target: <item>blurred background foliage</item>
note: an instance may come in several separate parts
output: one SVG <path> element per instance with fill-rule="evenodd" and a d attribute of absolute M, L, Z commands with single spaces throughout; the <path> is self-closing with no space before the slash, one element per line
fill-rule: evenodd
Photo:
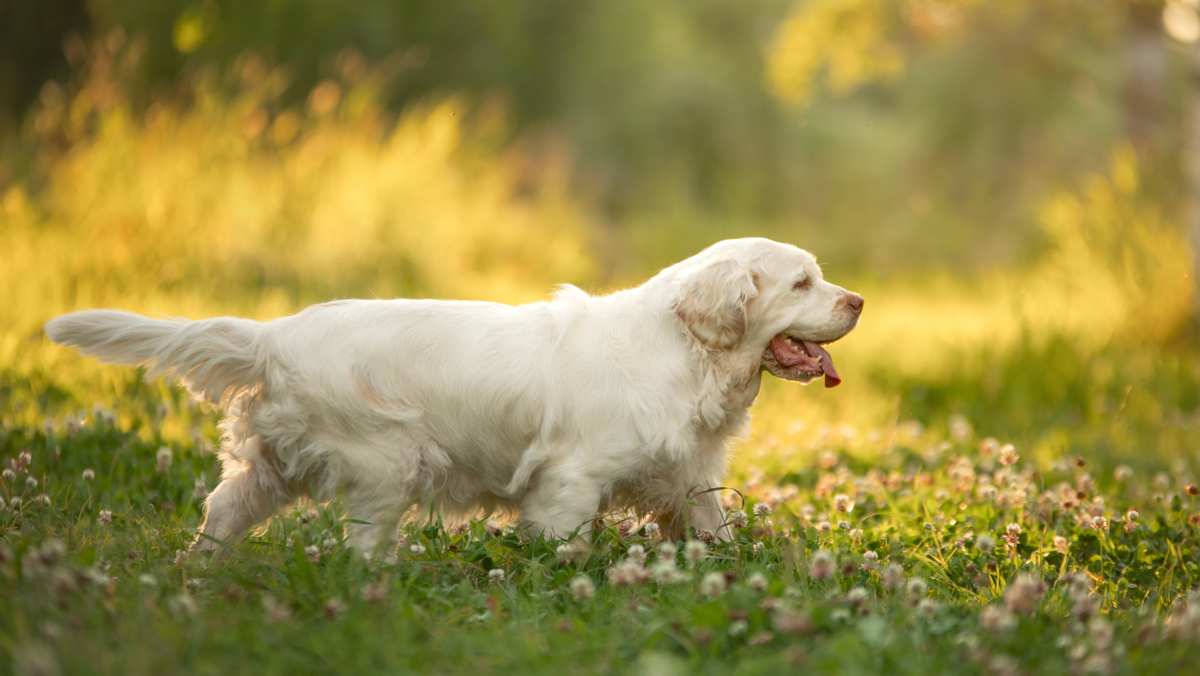
<path fill-rule="evenodd" d="M 397 295 L 531 300 L 563 281 L 599 291 L 634 282 L 720 238 L 754 234 L 791 241 L 818 253 L 829 275 L 871 299 L 862 326 L 838 351 L 839 359 L 868 375 L 831 395 L 797 390 L 770 399 L 780 412 L 801 399 L 819 413 L 875 422 L 913 414 L 943 415 L 952 401 L 988 401 L 1015 412 L 1013 392 L 966 390 L 955 374 L 1031 370 L 1086 382 L 1158 382 L 1143 395 L 1174 397 L 1143 419 L 1180 431 L 1167 446 L 1178 452 L 1197 423 L 1195 408 L 1175 395 L 1194 384 L 1194 232 L 1200 232 L 1200 3 L 1196 0 L 718 0 L 465 2 L 281 0 L 45 0 L 0 4 L 0 288 L 0 370 L 69 389 L 55 369 L 68 364 L 80 383 L 99 378 L 118 399 L 120 377 L 45 346 L 38 327 L 53 313 L 84 306 L 117 305 L 156 314 L 276 316 L 329 297 Z M 1106 420 L 1123 397 L 1092 400 L 1068 419 Z M 767 411 L 759 441 L 798 433 L 789 417 Z M 1063 365 L 1064 344 L 1078 361 Z"/>

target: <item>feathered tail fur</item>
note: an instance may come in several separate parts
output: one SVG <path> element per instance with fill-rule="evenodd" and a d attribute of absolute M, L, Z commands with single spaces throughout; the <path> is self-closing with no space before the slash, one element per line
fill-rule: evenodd
<path fill-rule="evenodd" d="M 48 322 L 44 330 L 50 339 L 107 362 L 147 366 L 149 376 L 165 375 L 179 378 L 193 395 L 216 404 L 224 404 L 243 392 L 256 388 L 262 383 L 266 368 L 265 352 L 262 348 L 262 324 L 253 320 L 225 317 L 197 321 L 153 319 L 133 313 L 113 310 L 88 310 L 63 315 Z"/>

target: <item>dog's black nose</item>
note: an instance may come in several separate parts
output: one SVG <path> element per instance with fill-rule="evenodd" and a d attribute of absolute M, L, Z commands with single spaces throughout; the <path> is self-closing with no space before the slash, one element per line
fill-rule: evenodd
<path fill-rule="evenodd" d="M 844 296 L 843 300 L 847 307 L 855 314 L 861 314 L 864 303 L 864 298 L 858 294 L 852 293 L 848 293 Z"/>

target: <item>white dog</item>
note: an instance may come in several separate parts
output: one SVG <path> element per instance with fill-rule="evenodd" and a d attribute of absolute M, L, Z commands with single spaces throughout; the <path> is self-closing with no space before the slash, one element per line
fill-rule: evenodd
<path fill-rule="evenodd" d="M 599 512 L 618 506 L 652 514 L 675 536 L 688 526 L 729 537 L 716 492 L 724 470 L 727 440 L 744 426 L 764 369 L 783 379 L 807 381 L 823 374 L 828 388 L 841 382 L 822 344 L 839 339 L 857 325 L 863 298 L 825 281 L 813 256 L 795 246 L 754 238 L 724 241 L 664 270 L 639 287 L 597 297 L 566 285 L 549 301 L 517 306 L 471 301 L 399 300 L 343 300 L 313 306 L 295 315 L 267 322 L 236 318 L 161 320 L 113 310 L 82 311 L 58 317 L 45 326 L 50 339 L 110 362 L 148 365 L 150 373 L 176 376 L 196 396 L 223 407 L 222 480 L 209 497 L 196 548 L 209 549 L 236 539 L 298 497 L 344 497 L 350 518 L 348 541 L 369 554 L 416 504 L 455 517 L 498 508 L 518 510 L 524 523 L 554 538 L 587 531 Z"/>

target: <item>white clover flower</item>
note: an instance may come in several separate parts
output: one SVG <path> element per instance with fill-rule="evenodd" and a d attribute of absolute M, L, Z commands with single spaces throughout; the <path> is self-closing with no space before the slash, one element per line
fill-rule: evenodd
<path fill-rule="evenodd" d="M 992 552 L 995 546 L 995 542 L 994 538 L 987 534 L 980 534 L 976 539 L 975 543 L 977 548 L 982 552 L 986 554 Z"/>
<path fill-rule="evenodd" d="M 660 584 L 675 584 L 683 581 L 687 579 L 687 575 L 678 569 L 675 565 L 673 560 L 665 560 L 657 563 L 651 568 L 650 573 L 654 580 Z"/>
<path fill-rule="evenodd" d="M 156 470 L 160 473 L 165 473 L 171 466 L 173 458 L 173 451 L 168 447 L 164 446 L 159 448 L 156 454 Z"/>
<path fill-rule="evenodd" d="M 878 554 L 873 550 L 868 550 L 863 553 L 863 557 L 866 561 L 873 562 L 878 561 Z"/>
<path fill-rule="evenodd" d="M 409 551 L 413 554 L 418 556 L 422 555 L 427 551 L 426 547 L 419 543 L 414 543 L 409 546 Z"/>
<path fill-rule="evenodd" d="M 882 583 L 885 589 L 894 591 L 899 589 L 904 583 L 905 577 L 903 569 L 899 564 L 892 563 L 885 568 L 882 575 Z"/>
<path fill-rule="evenodd" d="M 768 585 L 768 579 L 760 572 L 753 572 L 747 579 L 747 585 L 756 592 L 761 592 L 765 591 Z"/>
<path fill-rule="evenodd" d="M 1001 464 L 1005 466 L 1010 466 L 1017 463 L 1019 459 L 1019 455 L 1016 451 L 1015 447 L 1011 444 L 1004 444 L 999 450 L 998 455 L 998 459 Z"/>
<path fill-rule="evenodd" d="M 139 582 L 143 585 L 148 587 L 152 587 L 157 586 L 158 582 L 154 575 L 148 573 L 144 573 L 138 576 Z"/>
<path fill-rule="evenodd" d="M 639 563 L 644 564 L 646 557 L 646 553 L 644 547 L 639 544 L 634 544 L 629 547 L 626 553 L 627 558 L 637 561 Z"/>
<path fill-rule="evenodd" d="M 33 490 L 37 488 L 38 482 L 36 478 L 32 476 L 28 476 L 25 481 L 26 489 Z"/>
<path fill-rule="evenodd" d="M 633 585 L 644 581 L 650 577 L 650 572 L 638 561 L 629 559 L 625 559 L 617 564 L 609 568 L 607 572 L 608 577 L 611 583 L 616 586 L 622 586 Z"/>
<path fill-rule="evenodd" d="M 1055 550 L 1065 555 L 1069 553 L 1070 545 L 1068 539 L 1060 535 L 1053 535 L 1053 545 Z"/>
<path fill-rule="evenodd" d="M 758 555 L 764 551 L 765 547 L 764 543 L 760 541 L 754 541 L 751 546 L 751 550 L 753 554 Z"/>
<path fill-rule="evenodd" d="M 659 524 L 655 522 L 650 522 L 645 524 L 644 529 L 645 536 L 649 538 L 657 538 L 660 534 L 661 530 Z"/>
<path fill-rule="evenodd" d="M 90 468 L 85 468 L 82 472 L 82 479 L 85 481 L 90 481 L 94 480 L 95 476 L 95 471 Z"/>
<path fill-rule="evenodd" d="M 1127 481 L 1128 479 L 1132 478 L 1134 472 L 1132 468 L 1126 465 L 1118 465 L 1114 471 L 1114 477 L 1116 481 L 1121 482 Z"/>
<path fill-rule="evenodd" d="M 980 613 L 979 621 L 981 626 L 989 632 L 1002 632 L 1011 630 L 1016 626 L 1017 620 L 1016 616 L 1005 607 L 997 605 L 989 605 L 983 609 Z"/>
<path fill-rule="evenodd" d="M 45 493 L 41 493 L 34 499 L 40 503 L 44 506 L 49 507 L 52 501 L 49 495 Z"/>
<path fill-rule="evenodd" d="M 906 584 L 906 592 L 911 597 L 923 597 L 927 592 L 928 586 L 925 580 L 920 577 L 911 577 Z"/>
<path fill-rule="evenodd" d="M 770 505 L 764 502 L 760 502 L 754 505 L 753 512 L 756 517 L 767 517 L 772 513 L 772 509 Z"/>
<path fill-rule="evenodd" d="M 748 524 L 748 516 L 743 510 L 732 510 L 726 514 L 727 523 L 734 528 L 745 528 Z"/>
<path fill-rule="evenodd" d="M 10 468 L 5 468 L 0 474 L 5 481 L 11 481 L 15 480 L 16 476 L 15 472 Z"/>
<path fill-rule="evenodd" d="M 857 607 L 865 603 L 869 598 L 869 592 L 863 587 L 859 586 L 851 589 L 846 596 L 846 600 L 852 605 Z"/>
<path fill-rule="evenodd" d="M 707 547 L 703 542 L 696 540 L 688 540 L 685 545 L 684 550 L 685 557 L 688 562 L 693 565 L 697 563 L 705 557 L 707 552 Z"/>
<path fill-rule="evenodd" d="M 103 525 L 110 525 L 113 519 L 113 514 L 111 510 L 103 509 L 98 512 L 97 518 L 98 522 Z"/>
<path fill-rule="evenodd" d="M 809 567 L 809 576 L 816 580 L 824 580 L 829 578 L 833 575 L 836 565 L 836 560 L 833 554 L 826 550 L 818 550 L 814 554 Z"/>
<path fill-rule="evenodd" d="M 503 569 L 495 568 L 488 571 L 488 577 L 489 581 L 498 583 L 506 580 L 506 573 Z"/>
<path fill-rule="evenodd" d="M 1093 529 L 1101 531 L 1107 531 L 1109 526 L 1110 525 L 1106 517 L 1097 515 L 1099 516 L 1094 516 L 1090 519 L 1089 524 Z"/>
<path fill-rule="evenodd" d="M 817 523 L 817 530 L 822 533 L 827 533 L 831 532 L 832 528 L 831 523 L 827 520 L 823 520 Z"/>
<path fill-rule="evenodd" d="M 1045 590 L 1045 586 L 1041 578 L 1029 573 L 1021 573 L 1009 585 L 1004 594 L 1004 601 L 1007 608 L 1014 613 L 1029 614 L 1035 609 Z"/>
<path fill-rule="evenodd" d="M 839 512 L 846 513 L 852 512 L 855 506 L 855 501 L 845 494 L 836 494 L 833 499 L 834 509 Z"/>
<path fill-rule="evenodd" d="M 700 590 L 703 595 L 710 598 L 714 598 L 724 593 L 726 589 L 726 580 L 724 574 L 719 572 L 710 572 L 703 577 L 700 584 Z"/>
<path fill-rule="evenodd" d="M 746 620 L 739 619 L 732 622 L 728 629 L 729 636 L 742 636 L 747 632 L 749 625 Z"/>
<path fill-rule="evenodd" d="M 921 599 L 916 606 L 918 614 L 927 618 L 932 617 L 940 607 L 938 603 L 932 599 L 926 597 Z"/>
<path fill-rule="evenodd" d="M 321 552 L 318 546 L 314 545 L 307 545 L 304 551 L 306 556 L 311 562 L 315 563 L 319 561 L 321 557 Z"/>
<path fill-rule="evenodd" d="M 658 548 L 658 554 L 660 559 L 669 559 L 674 562 L 677 552 L 677 546 L 672 542 L 668 541 L 660 544 Z"/>
<path fill-rule="evenodd" d="M 578 575 L 570 580 L 569 585 L 569 590 L 572 596 L 575 600 L 580 601 L 591 599 L 594 595 L 595 591 L 595 587 L 591 578 L 585 575 Z"/>
<path fill-rule="evenodd" d="M 583 542 L 578 540 L 574 540 L 560 545 L 556 548 L 556 556 L 560 562 L 569 563 L 577 563 L 587 557 L 587 545 Z"/>

